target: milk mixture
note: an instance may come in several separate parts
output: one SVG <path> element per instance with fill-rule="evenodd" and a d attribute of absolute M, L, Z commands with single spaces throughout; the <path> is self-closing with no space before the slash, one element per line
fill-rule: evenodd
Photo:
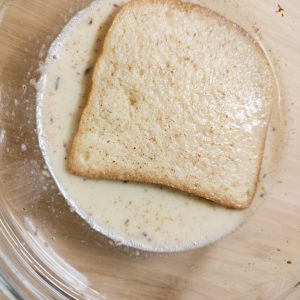
<path fill-rule="evenodd" d="M 96 230 L 123 244 L 146 250 L 157 251 L 176 251 L 200 246 L 216 240 L 234 229 L 243 222 L 259 203 L 259 191 L 251 208 L 242 211 L 238 210 L 227 209 L 207 201 L 176 190 L 154 185 L 102 180 L 91 180 L 75 176 L 69 173 L 66 168 L 66 159 L 68 148 L 77 129 L 80 116 L 85 103 L 90 83 L 93 65 L 101 49 L 104 37 L 115 14 L 123 2 L 119 0 L 113 2 L 105 1 L 97 1 L 81 12 L 67 25 L 50 49 L 38 88 L 38 126 L 40 143 L 47 165 L 60 189 L 70 206 Z M 270 152 L 273 141 L 269 138 L 267 151 Z"/>

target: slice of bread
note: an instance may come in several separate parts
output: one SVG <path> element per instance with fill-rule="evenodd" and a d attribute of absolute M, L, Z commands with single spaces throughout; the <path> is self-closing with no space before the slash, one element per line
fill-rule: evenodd
<path fill-rule="evenodd" d="M 106 37 L 103 49 L 94 69 L 91 90 L 78 129 L 68 156 L 68 167 L 71 172 L 84 177 L 145 182 L 170 186 L 211 200 L 226 206 L 236 208 L 248 208 L 255 193 L 264 149 L 264 145 L 275 87 L 272 71 L 264 53 L 255 41 L 242 29 L 218 14 L 197 5 L 174 1 L 152 0 L 131 1 L 123 7 L 116 17 Z"/>

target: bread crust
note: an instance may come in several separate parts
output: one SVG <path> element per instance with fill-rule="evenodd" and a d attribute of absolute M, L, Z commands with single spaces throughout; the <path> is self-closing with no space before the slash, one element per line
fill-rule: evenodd
<path fill-rule="evenodd" d="M 82 170 L 80 166 L 77 164 L 76 153 L 78 150 L 81 138 L 85 134 L 85 130 L 82 129 L 85 121 L 85 117 L 88 113 L 87 108 L 89 100 L 95 88 L 95 72 L 92 78 L 91 87 L 87 98 L 88 100 L 82 114 L 77 132 L 74 137 L 68 154 L 67 167 L 70 172 L 76 175 L 93 179 L 119 180 L 137 182 L 163 185 L 190 193 L 197 196 L 202 197 L 229 208 L 242 209 L 249 207 L 254 197 L 259 180 L 260 171 L 262 163 L 266 137 L 267 135 L 267 130 L 265 130 L 262 146 L 259 152 L 259 163 L 257 169 L 257 174 L 253 186 L 249 188 L 248 199 L 247 203 L 239 203 L 229 198 L 220 196 L 213 192 L 205 190 L 199 190 L 199 188 L 193 188 L 187 184 L 175 183 L 167 177 L 158 179 L 147 177 L 147 174 L 141 174 L 140 172 L 132 171 L 130 173 L 109 171 L 101 172 L 103 171 Z M 221 24 L 226 26 L 231 30 L 237 31 L 248 38 L 256 47 L 262 58 L 269 63 L 266 55 L 263 50 L 250 34 L 238 25 L 230 21 L 213 11 L 198 5 L 177 0 L 133 0 L 124 5 L 116 16 L 105 38 L 103 47 L 95 65 L 96 70 L 101 63 L 103 55 L 107 50 L 111 37 L 114 32 L 115 28 L 119 25 L 119 21 L 128 10 L 146 5 L 159 5 L 166 4 L 173 8 L 187 12 L 197 12 L 201 16 L 205 15 L 207 17 L 216 19 Z M 274 83 L 273 88 L 273 99 L 275 96 L 276 90 Z M 268 117 L 268 124 L 270 117 L 270 113 Z"/>

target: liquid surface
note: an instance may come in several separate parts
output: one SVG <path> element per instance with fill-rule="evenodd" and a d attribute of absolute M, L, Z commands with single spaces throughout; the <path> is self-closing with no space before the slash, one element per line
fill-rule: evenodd
<path fill-rule="evenodd" d="M 113 3 L 106 1 L 96 1 L 70 21 L 50 49 L 38 88 L 38 125 L 40 144 L 47 164 L 61 191 L 72 209 L 78 213 L 95 229 L 122 244 L 150 251 L 176 251 L 198 247 L 212 242 L 237 228 L 254 210 L 259 204 L 262 198 L 261 194 L 262 184 L 259 184 L 254 202 L 248 210 L 237 210 L 227 209 L 204 200 L 173 189 L 152 185 L 100 180 L 89 180 L 70 174 L 66 168 L 66 157 L 69 145 L 76 130 L 89 88 L 93 65 L 101 49 L 104 37 L 115 14 L 123 2 L 118 0 Z M 274 132 L 269 129 L 266 151 L 261 177 L 270 170 L 270 163 L 273 159 L 275 146 L 278 138 Z M 272 123 L 277 124 L 280 115 L 277 104 L 275 106 Z"/>

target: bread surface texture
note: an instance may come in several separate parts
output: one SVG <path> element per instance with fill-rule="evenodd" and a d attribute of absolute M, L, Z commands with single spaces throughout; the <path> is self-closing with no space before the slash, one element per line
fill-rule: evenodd
<path fill-rule="evenodd" d="M 137 181 L 164 185 L 176 188 L 233 208 L 245 208 L 249 206 L 255 193 L 263 154 L 266 135 L 275 89 L 273 74 L 267 59 L 260 47 L 244 30 L 216 13 L 197 5 L 175 1 L 134 0 L 125 5 L 117 15 L 106 37 L 102 51 L 94 68 L 90 93 L 68 156 L 68 169 L 74 174 L 90 178 Z"/>

